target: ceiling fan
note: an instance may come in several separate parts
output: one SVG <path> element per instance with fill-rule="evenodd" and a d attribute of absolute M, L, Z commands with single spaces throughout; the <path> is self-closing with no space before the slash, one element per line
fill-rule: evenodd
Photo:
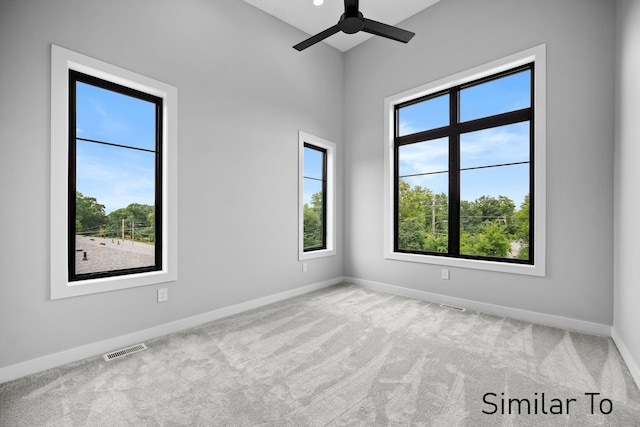
<path fill-rule="evenodd" d="M 387 38 L 405 43 L 409 42 L 415 33 L 379 22 L 365 18 L 359 10 L 358 4 L 359 0 L 344 0 L 345 7 L 345 11 L 340 18 L 337 24 L 317 34 L 298 44 L 293 46 L 296 50 L 301 51 L 341 31 L 347 34 L 354 34 L 360 31 Z"/>

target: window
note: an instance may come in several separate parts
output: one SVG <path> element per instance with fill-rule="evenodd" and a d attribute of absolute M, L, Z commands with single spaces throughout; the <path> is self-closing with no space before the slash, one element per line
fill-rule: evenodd
<path fill-rule="evenodd" d="M 162 98 L 75 71 L 69 70 L 69 209 L 68 218 L 69 280 L 73 281 L 158 270 L 162 270 L 162 232 L 162 210 L 156 207 L 162 205 L 162 122 Z"/>
<path fill-rule="evenodd" d="M 52 86 L 51 133 L 52 143 L 51 210 L 51 298 L 55 299 L 173 281 L 177 279 L 177 255 L 176 188 L 177 90 L 173 87 L 146 77 L 56 46 L 52 46 Z"/>
<path fill-rule="evenodd" d="M 306 252 L 326 249 L 326 186 L 327 182 L 326 173 L 326 166 L 327 153 L 325 149 L 305 143 L 304 148 L 303 181 L 303 192 L 304 198 L 303 207 L 304 211 L 303 216 L 303 251 Z"/>
<path fill-rule="evenodd" d="M 386 168 L 389 188 L 385 198 L 388 212 L 386 258 L 539 275 L 544 275 L 544 209 L 544 182 L 544 87 L 537 87 L 544 82 L 544 47 L 539 47 L 394 97 L 387 98 L 389 146 Z"/>
<path fill-rule="evenodd" d="M 299 248 L 299 260 L 308 259 L 335 254 L 335 157 L 335 144 L 300 131 L 299 136 L 300 168 L 299 185 L 299 233 L 300 237 Z"/>

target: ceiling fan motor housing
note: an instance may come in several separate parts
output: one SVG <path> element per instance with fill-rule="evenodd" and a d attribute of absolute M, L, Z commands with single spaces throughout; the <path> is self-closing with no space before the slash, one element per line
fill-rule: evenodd
<path fill-rule="evenodd" d="M 413 32 L 407 31 L 402 29 L 369 19 L 364 18 L 358 7 L 360 1 L 356 0 L 344 0 L 345 7 L 345 11 L 341 16 L 339 22 L 333 26 L 321 32 L 294 46 L 294 49 L 301 51 L 341 31 L 347 34 L 354 34 L 362 31 L 379 36 L 406 43 L 415 35 Z"/>
<path fill-rule="evenodd" d="M 345 13 L 340 18 L 339 24 L 341 31 L 347 34 L 353 34 L 358 32 L 362 30 L 364 26 L 364 18 L 362 13 L 358 11 L 356 16 L 355 14 L 350 16 Z"/>

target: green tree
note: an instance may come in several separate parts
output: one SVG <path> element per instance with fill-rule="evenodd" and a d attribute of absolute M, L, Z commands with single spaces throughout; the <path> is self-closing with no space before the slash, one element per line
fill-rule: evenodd
<path fill-rule="evenodd" d="M 148 215 L 152 212 L 154 212 L 154 208 L 153 206 L 135 203 L 133 203 L 128 205 L 126 209 L 129 213 L 136 225 L 143 225 L 148 226 Z"/>
<path fill-rule="evenodd" d="M 155 209 L 153 206 L 137 203 L 133 203 L 124 208 L 117 209 L 108 214 L 107 229 L 106 234 L 111 237 L 122 237 L 123 219 L 124 221 L 124 228 L 125 238 L 130 238 L 133 231 L 135 235 L 133 237 L 138 240 L 146 240 L 150 241 L 155 240 Z"/>
<path fill-rule="evenodd" d="M 505 196 L 482 196 L 472 201 L 462 200 L 460 204 L 460 254 L 504 258 L 516 256 L 523 259 L 528 259 L 528 212 L 529 208 L 528 197 L 516 213 L 514 201 Z M 399 182 L 398 213 L 398 249 L 432 252 L 448 252 L 448 198 L 446 194 L 434 194 L 432 190 L 418 186 L 413 187 L 401 178 Z M 515 241 L 519 242 L 521 248 L 518 254 L 511 254 L 511 244 Z"/>
<path fill-rule="evenodd" d="M 134 239 L 139 240 L 150 240 L 154 230 L 150 227 L 148 218 L 149 214 L 155 211 L 154 207 L 149 205 L 133 203 L 128 205 L 126 209 L 130 214 L 130 225 L 134 233 Z"/>
<path fill-rule="evenodd" d="M 96 198 L 83 196 L 80 192 L 76 191 L 76 210 L 75 214 L 76 220 L 76 232 L 81 232 L 88 234 L 96 234 L 100 232 L 103 227 L 107 224 L 107 217 L 105 214 L 105 206 L 98 203 Z"/>
<path fill-rule="evenodd" d="M 497 222 L 505 226 L 504 233 L 511 234 L 515 233 L 517 226 L 514 216 L 515 206 L 514 202 L 506 196 L 499 196 L 496 198 L 489 196 L 482 196 L 473 202 L 467 201 L 461 201 L 461 227 L 463 233 L 478 234 L 482 226 Z"/>
<path fill-rule="evenodd" d="M 155 210 L 154 210 L 147 215 L 148 228 L 143 229 L 142 235 L 148 238 L 150 242 L 154 242 L 155 240 Z"/>
<path fill-rule="evenodd" d="M 466 255 L 483 256 L 502 258 L 506 258 L 510 249 L 510 240 L 505 230 L 505 226 L 494 222 L 480 226 L 479 232 L 475 234 L 464 233 L 461 235 L 460 248 L 461 253 Z"/>
<path fill-rule="evenodd" d="M 120 238 L 122 235 L 122 220 L 125 219 L 125 228 L 126 224 L 131 222 L 131 216 L 126 208 L 119 208 L 109 213 L 108 218 L 107 235 L 111 237 L 116 237 Z"/>
<path fill-rule="evenodd" d="M 432 190 L 418 186 L 411 187 L 407 182 L 401 179 L 399 183 L 398 216 L 398 245 L 400 249 L 411 250 L 419 250 L 439 252 L 447 252 L 448 209 L 448 198 L 445 193 L 435 194 Z"/>
<path fill-rule="evenodd" d="M 423 250 L 423 242 L 425 234 L 425 226 L 423 220 L 417 217 L 411 217 L 400 220 L 398 234 L 398 248 L 405 250 Z"/>
<path fill-rule="evenodd" d="M 323 243 L 323 200 L 321 192 L 315 192 L 311 198 L 311 206 L 305 202 L 303 209 L 303 240 L 304 248 L 312 248 L 321 247 Z"/>
<path fill-rule="evenodd" d="M 155 228 L 155 210 L 152 210 L 147 216 L 147 220 L 150 226 L 154 228 Z"/>
<path fill-rule="evenodd" d="M 448 234 L 434 235 L 430 232 L 426 232 L 424 236 L 422 246 L 424 250 L 429 252 L 444 253 L 448 251 Z"/>
<path fill-rule="evenodd" d="M 515 213 L 515 217 L 517 225 L 517 229 L 515 235 L 515 237 L 521 245 L 520 249 L 516 257 L 519 259 L 529 260 L 529 243 L 530 221 L 530 197 L 527 195 L 520 207 L 519 211 Z"/>
<path fill-rule="evenodd" d="M 506 196 L 493 197 L 489 196 L 482 196 L 473 201 L 461 201 L 460 225 L 461 229 L 460 252 L 467 255 L 483 256 L 505 258 L 510 256 L 511 241 L 515 240 L 513 236 L 518 227 L 515 215 L 515 203 Z"/>
<path fill-rule="evenodd" d="M 401 179 L 399 183 L 398 216 L 400 220 L 411 218 L 420 218 L 425 219 L 425 204 L 431 197 L 431 191 L 418 186 L 412 188 L 408 183 Z"/>

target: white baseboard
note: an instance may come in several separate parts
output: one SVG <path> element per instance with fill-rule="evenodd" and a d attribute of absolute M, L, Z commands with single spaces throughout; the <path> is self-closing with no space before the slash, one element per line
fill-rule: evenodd
<path fill-rule="evenodd" d="M 607 325 L 547 314 L 486 303 L 406 288 L 388 284 L 349 277 L 345 277 L 343 281 L 371 289 L 438 303 L 444 303 L 462 307 L 482 312 L 555 327 L 605 336 L 611 336 L 611 326 Z"/>
<path fill-rule="evenodd" d="M 623 340 L 616 331 L 617 330 L 613 326 L 611 336 L 618 349 L 626 364 L 632 376 L 635 381 L 637 387 L 640 389 L 640 367 L 633 357 L 631 353 Z"/>
<path fill-rule="evenodd" d="M 0 384 L 29 375 L 101 354 L 147 340 L 193 327 L 225 317 L 305 294 L 331 286 L 342 283 L 344 279 L 341 276 L 333 279 L 309 285 L 272 295 L 255 299 L 175 321 L 125 335 L 74 348 L 9 366 L 0 368 Z"/>
<path fill-rule="evenodd" d="M 0 384 L 49 369 L 98 355 L 136 343 L 193 327 L 225 317 L 305 294 L 344 282 L 352 283 L 367 288 L 433 302 L 450 304 L 478 311 L 556 327 L 612 337 L 629 368 L 636 382 L 640 387 L 640 370 L 621 339 L 610 326 L 591 322 L 485 303 L 416 290 L 383 283 L 348 277 L 338 277 L 336 278 L 226 307 L 118 337 L 93 343 L 9 366 L 0 368 Z"/>

